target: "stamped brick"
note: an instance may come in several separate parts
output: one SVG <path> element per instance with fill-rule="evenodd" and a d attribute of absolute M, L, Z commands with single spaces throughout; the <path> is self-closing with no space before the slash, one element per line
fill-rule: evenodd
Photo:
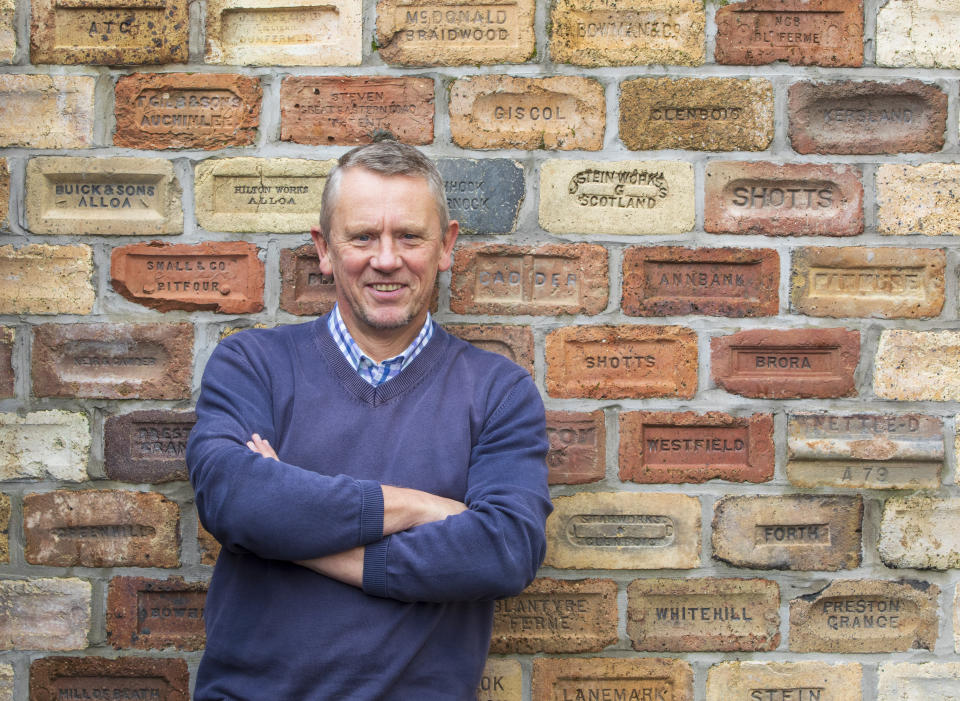
<path fill-rule="evenodd" d="M 206 33 L 205 62 L 214 64 L 272 66 L 308 65 L 313 66 L 337 66 L 360 65 L 362 58 L 361 13 L 361 0 L 326 0 L 319 2 L 290 3 L 285 0 L 210 0 L 206 9 Z"/>
<path fill-rule="evenodd" d="M 860 332 L 834 327 L 830 329 L 794 329 L 784 330 L 754 329 L 711 339 L 712 378 L 718 387 L 732 393 L 755 398 L 818 398 L 856 396 L 855 374 L 860 356 Z"/>
<path fill-rule="evenodd" d="M 522 670 L 519 662 L 513 659 L 489 658 L 484 668 L 476 692 L 476 701 L 522 701 Z"/>
<path fill-rule="evenodd" d="M 779 308 L 779 254 L 771 249 L 713 248 L 689 248 L 670 246 L 655 247 L 632 247 L 625 250 L 623 261 L 623 292 L 621 306 L 623 313 L 632 316 L 656 316 L 698 315 L 740 317 L 777 316 Z"/>
<path fill-rule="evenodd" d="M 9 524 L 11 513 L 11 507 L 9 495 L 0 492 L 0 563 L 9 563 Z"/>
<path fill-rule="evenodd" d="M 532 330 L 529 326 L 473 324 L 444 324 L 444 329 L 452 335 L 470 343 L 480 349 L 496 353 L 505 357 L 534 374 L 534 343 Z"/>
<path fill-rule="evenodd" d="M 322 315 L 332 310 L 337 298 L 333 277 L 324 275 L 319 267 L 319 260 L 315 245 L 311 243 L 292 249 L 281 249 L 280 256 L 281 289 L 280 298 L 280 308 L 289 313 L 299 315 Z"/>
<path fill-rule="evenodd" d="M 792 65 L 802 65 L 860 67 L 863 63 L 863 0 L 747 0 L 718 8 L 716 15 L 717 29 L 715 59 L 718 64 L 761 65 L 785 60 Z"/>
<path fill-rule="evenodd" d="M 39 244 L 30 244 L 19 248 L 9 245 L 0 247 L 0 314 L 89 314 L 92 310 L 95 294 L 91 279 L 93 271 L 91 247 L 85 245 L 65 246 L 51 246 Z"/>
<path fill-rule="evenodd" d="M 26 217 L 29 230 L 36 234 L 71 235 L 88 234 L 141 236 L 179 234 L 184 229 L 180 185 L 174 174 L 172 161 L 154 158 L 121 158 L 35 157 L 27 163 L 26 200 Z"/>
<path fill-rule="evenodd" d="M 110 580 L 107 601 L 106 619 L 107 641 L 116 648 L 159 649 L 171 647 L 181 650 L 202 650 L 205 644 L 204 615 L 207 586 L 206 581 L 186 582 L 181 576 L 163 580 L 135 577 L 115 577 Z"/>
<path fill-rule="evenodd" d="M 592 412 L 546 411 L 546 429 L 550 445 L 546 460 L 548 467 L 548 484 L 583 484 L 602 480 L 605 475 L 605 444 L 606 436 L 603 410 L 597 410 Z"/>
<path fill-rule="evenodd" d="M 30 701 L 53 701 L 57 699 L 130 699 L 141 698 L 159 701 L 189 701 L 189 675 L 186 660 L 171 658 L 124 657 L 113 659 L 90 657 L 49 657 L 33 660 L 30 666 Z"/>
<path fill-rule="evenodd" d="M 258 79 L 235 74 L 193 73 L 138 73 L 119 77 L 115 89 L 115 120 L 114 145 L 144 149 L 166 149 L 193 148 L 212 149 L 253 144 L 259 122 L 262 92 Z"/>
<path fill-rule="evenodd" d="M 318 224 L 322 193 L 327 176 L 336 164 L 334 160 L 315 161 L 302 159 L 239 157 L 234 158 L 207 160 L 197 165 L 195 173 L 195 204 L 197 220 L 201 227 L 215 231 L 260 233 L 305 233 Z"/>
<path fill-rule="evenodd" d="M 196 420 L 196 415 L 193 411 L 145 410 L 107 417 L 104 426 L 104 451 L 106 476 L 113 480 L 141 483 L 159 483 L 187 479 L 185 456 L 187 438 Z"/>
<path fill-rule="evenodd" d="M 94 90 L 95 78 L 88 76 L 57 76 L 13 74 L 2 74 L 0 78 L 0 146 L 22 146 L 34 149 L 88 148 L 92 145 L 94 117 Z"/>
<path fill-rule="evenodd" d="M 91 625 L 91 606 L 92 588 L 89 581 L 75 578 L 35 578 L 31 579 L 0 579 L 0 607 L 6 613 L 0 620 L 0 650 L 74 650 L 86 648 Z"/>
<path fill-rule="evenodd" d="M 521 163 L 508 159 L 476 159 L 447 158 L 435 160 L 435 163 L 443 179 L 450 218 L 459 221 L 460 234 L 508 234 L 515 230 L 520 206 L 524 198 L 524 172 Z"/>
<path fill-rule="evenodd" d="M 563 580 L 541 578 L 536 580 L 517 596 L 497 600 L 495 604 L 493 629 L 490 652 L 499 654 L 544 652 L 549 653 L 597 652 L 618 641 L 617 583 L 608 579 Z"/>
<path fill-rule="evenodd" d="M 585 699 L 624 699 L 684 701 L 693 701 L 693 672 L 689 662 L 677 659 L 655 658 L 576 658 L 560 659 L 538 658 L 533 660 L 532 701 L 571 701 Z"/>
<path fill-rule="evenodd" d="M 960 697 L 960 662 L 951 662 L 899 663 L 887 662 L 879 665 L 877 674 L 878 684 L 877 701 L 912 701 L 922 699 L 933 701 L 949 701 Z"/>
<path fill-rule="evenodd" d="M 761 569 L 831 571 L 856 568 L 861 563 L 861 531 L 863 508 L 862 496 L 806 495 L 728 496 L 716 502 L 712 528 L 712 542 L 715 558 L 734 566 Z"/>
<path fill-rule="evenodd" d="M 23 415 L 15 413 L 0 413 L 0 480 L 36 479 L 81 482 L 88 479 L 87 468 L 91 440 L 89 423 L 86 414 L 57 410 L 31 412 Z"/>
<path fill-rule="evenodd" d="M 706 685 L 706 701 L 726 701 L 745 699 L 764 701 L 816 701 L 818 697 L 824 701 L 832 700 L 862 701 L 862 665 L 852 663 L 835 665 L 817 661 L 789 662 L 747 662 L 723 662 L 713 665 L 708 671 Z"/>
<path fill-rule="evenodd" d="M 863 190 L 860 171 L 852 165 L 791 164 L 781 165 L 767 162 L 712 162 L 707 165 L 706 173 L 704 229 L 709 233 L 732 234 L 758 234 L 776 236 L 854 236 L 863 233 Z"/>
<path fill-rule="evenodd" d="M 960 234 L 960 201 L 954 196 L 960 185 L 960 163 L 925 163 L 920 165 L 878 164 L 876 174 L 877 227 L 879 233 L 885 235 L 902 235 L 919 234 L 930 236 Z"/>
<path fill-rule="evenodd" d="M 609 283 L 607 267 L 607 251 L 603 246 L 587 244 L 551 244 L 536 246 L 521 246 L 501 244 L 477 244 L 461 247 L 456 251 L 451 276 L 451 310 L 460 314 L 514 314 L 544 315 L 577 314 L 593 315 L 605 310 L 608 301 Z"/>
<path fill-rule="evenodd" d="M 858 653 L 894 652 L 920 648 L 933 651 L 937 638 L 938 622 L 937 600 L 940 589 L 935 585 L 920 581 L 836 580 L 820 591 L 790 600 L 790 650 L 796 652 Z"/>
<path fill-rule="evenodd" d="M 499 149 L 504 148 L 572 150 L 598 150 L 602 149 L 606 116 L 603 86 L 596 80 L 582 77 L 562 76 L 539 78 L 521 78 L 504 75 L 484 75 L 459 78 L 450 87 L 449 113 L 452 139 L 457 146 L 470 149 Z"/>
<path fill-rule="evenodd" d="M 526 62 L 536 53 L 534 29 L 535 0 L 511 0 L 498 4 L 491 4 L 481 0 L 442 0 L 438 3 L 419 0 L 378 0 L 375 39 L 380 57 L 388 63 L 407 65 L 476 65 Z"/>
<path fill-rule="evenodd" d="M 593 67 L 611 65 L 703 65 L 705 56 L 705 7 L 700 3 L 690 0 L 630 0 L 613 3 L 594 3 L 587 0 L 560 0 L 552 5 L 551 16 L 550 54 L 553 61 Z"/>
<path fill-rule="evenodd" d="M 564 398 L 638 398 L 662 396 L 693 398 L 697 388 L 697 337 L 695 331 L 679 326 L 623 326 L 567 326 L 551 332 L 546 336 L 546 357 L 547 365 L 546 388 L 550 396 Z"/>
<path fill-rule="evenodd" d="M 200 564 L 214 566 L 215 565 L 222 546 L 198 521 L 198 528 L 197 537 L 200 554 Z"/>
<path fill-rule="evenodd" d="M 24 495 L 23 510 L 26 561 L 31 564 L 59 567 L 108 567 L 121 566 L 144 567 L 179 567 L 179 506 L 159 493 L 112 490 L 61 491 Z"/>
<path fill-rule="evenodd" d="M 5 231 L 9 229 L 9 214 L 10 192 L 10 171 L 8 163 L 5 158 L 0 158 L 0 231 Z"/>
<path fill-rule="evenodd" d="M 609 493 L 582 493 L 554 498 L 554 511 L 547 519 L 547 551 L 544 565 L 550 567 L 580 569 L 692 569 L 700 566 L 700 503 L 697 498 L 678 494 L 625 492 Z"/>
<path fill-rule="evenodd" d="M 631 411 L 620 413 L 620 480 L 644 483 L 701 483 L 713 479 L 743 482 L 766 482 L 773 478 L 774 469 L 773 416 L 769 414 L 755 414 L 749 417 L 736 417 L 722 412 L 692 413 Z"/>
<path fill-rule="evenodd" d="M 960 401 L 960 331 L 950 330 L 934 331 L 882 330 L 874 360 L 874 378 L 873 389 L 878 398 L 906 401 Z"/>
<path fill-rule="evenodd" d="M 909 66 L 939 68 L 960 68 L 960 46 L 956 41 L 960 28 L 960 7 L 955 0 L 932 2 L 925 0 L 891 0 L 879 9 L 877 16 L 877 64 L 881 66 Z"/>
<path fill-rule="evenodd" d="M 790 117 L 789 136 L 793 147 L 798 153 L 875 154 L 940 151 L 944 144 L 947 110 L 947 95 L 937 87 L 913 79 L 896 83 L 870 81 L 800 82 L 790 85 L 788 107 Z"/>
<path fill-rule="evenodd" d="M 688 580 L 670 579 L 636 579 L 627 587 L 628 607 L 627 632 L 635 649 L 642 651 L 768 651 L 776 649 L 780 642 L 779 622 L 780 593 L 777 583 L 763 579 L 738 579 L 701 578 Z"/>
<path fill-rule="evenodd" d="M 15 19 L 15 9 L 16 5 L 14 0 L 0 0 L 0 64 L 8 64 L 13 62 L 16 53 L 17 45 Z M 0 682 L 0 700 L 4 699 L 2 688 L 2 682 Z"/>
<path fill-rule="evenodd" d="M 82 397 L 116 399 L 189 399 L 191 394 L 190 382 L 193 357 L 193 326 L 189 323 L 167 324 L 49 324 L 34 327 L 32 364 L 33 392 L 37 397 Z"/>
<path fill-rule="evenodd" d="M 960 567 L 960 534 L 956 527 L 960 514 L 960 498 L 954 497 L 943 498 L 921 495 L 913 495 L 905 497 L 891 497 L 884 502 L 877 546 L 882 561 L 887 567 L 942 570 Z"/>
<path fill-rule="evenodd" d="M 15 396 L 14 379 L 14 372 L 12 363 L 13 349 L 15 338 L 15 328 L 4 326 L 0 326 L 0 398 L 7 398 Z"/>
<path fill-rule="evenodd" d="M 802 488 L 822 486 L 875 489 L 914 489 L 939 487 L 944 457 L 943 426 L 941 418 L 917 414 L 890 415 L 870 414 L 837 415 L 800 413 L 788 417 L 788 448 L 786 472 L 791 483 Z"/>
<path fill-rule="evenodd" d="M 772 86 L 768 79 L 707 78 L 640 78 L 621 82 L 619 134 L 626 147 L 632 150 L 682 149 L 712 151 L 761 151 L 768 148 L 774 136 L 774 102 Z"/>
<path fill-rule="evenodd" d="M 927 318 L 940 315 L 944 302 L 944 288 L 945 254 L 944 250 L 857 246 L 853 247 L 810 247 L 794 249 L 792 262 L 791 305 L 794 311 L 808 316 L 829 317 Z"/>

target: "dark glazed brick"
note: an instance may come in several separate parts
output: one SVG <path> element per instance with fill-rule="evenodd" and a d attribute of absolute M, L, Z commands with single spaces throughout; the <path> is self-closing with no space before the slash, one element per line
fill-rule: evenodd
<path fill-rule="evenodd" d="M 605 477 L 605 429 L 604 414 L 602 410 L 590 412 L 546 411 L 546 428 L 550 445 L 546 460 L 548 467 L 548 483 L 553 484 L 581 484 L 599 481 Z"/>
<path fill-rule="evenodd" d="M 202 650 L 205 644 L 204 616 L 205 600 L 208 586 L 207 582 L 185 582 L 180 576 L 162 580 L 139 577 L 114 577 L 109 584 L 106 615 L 107 640 L 116 648 L 159 649 L 171 647 L 181 650 Z"/>
<path fill-rule="evenodd" d="M 521 164 L 509 159 L 483 159 L 445 158 L 435 161 L 444 182 L 450 218 L 459 221 L 461 234 L 509 234 L 515 230 L 518 213 L 524 197 L 524 172 Z"/>
<path fill-rule="evenodd" d="M 107 478 L 115 480 L 140 483 L 159 483 L 187 479 L 185 452 L 187 438 L 196 420 L 196 413 L 164 410 L 146 410 L 108 417 L 105 422 L 105 466 Z"/>
<path fill-rule="evenodd" d="M 186 660 L 174 658 L 125 657 L 117 659 L 94 657 L 48 657 L 34 660 L 30 666 L 30 701 L 63 701 L 67 699 L 148 699 L 152 701 L 189 701 L 189 675 Z"/>
<path fill-rule="evenodd" d="M 534 342 L 531 328 L 526 326 L 467 324 L 445 324 L 444 329 L 452 335 L 470 343 L 480 349 L 496 353 L 505 357 L 534 374 Z"/>

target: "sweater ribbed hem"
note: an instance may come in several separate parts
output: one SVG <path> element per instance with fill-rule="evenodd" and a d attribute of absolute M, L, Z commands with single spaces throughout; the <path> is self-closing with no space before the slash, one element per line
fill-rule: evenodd
<path fill-rule="evenodd" d="M 366 546 L 364 553 L 364 562 L 362 588 L 366 594 L 388 599 L 386 577 L 386 563 L 389 538 L 387 537 Z"/>
<path fill-rule="evenodd" d="M 379 482 L 370 480 L 358 480 L 361 487 L 361 504 L 360 541 L 364 545 L 378 541 L 383 537 L 384 505 L 382 489 Z"/>

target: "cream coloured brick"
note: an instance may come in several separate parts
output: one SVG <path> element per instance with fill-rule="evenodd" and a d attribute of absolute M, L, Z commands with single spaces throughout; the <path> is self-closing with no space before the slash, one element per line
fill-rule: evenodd
<path fill-rule="evenodd" d="M 12 666 L 8 664 L 0 664 L 0 701 L 13 701 L 14 685 L 14 675 Z"/>
<path fill-rule="evenodd" d="M 885 663 L 878 666 L 878 690 L 877 701 L 954 701 L 960 698 L 960 662 L 901 663 Z"/>
<path fill-rule="evenodd" d="M 60 76 L 5 74 L 0 76 L 0 146 L 20 146 L 51 149 L 84 148 L 91 146 L 93 134 L 94 78 L 86 76 Z"/>
<path fill-rule="evenodd" d="M 890 0 L 879 11 L 877 17 L 877 64 L 883 66 L 910 66 L 948 68 L 960 68 L 960 44 L 955 40 L 960 31 L 960 0 Z"/>
<path fill-rule="evenodd" d="M 886 235 L 920 234 L 929 236 L 942 235 L 955 235 L 960 233 L 960 200 L 954 195 L 960 188 L 960 163 L 926 163 L 920 165 L 882 164 L 878 166 L 876 177 L 878 216 L 877 224 L 879 233 Z"/>
<path fill-rule="evenodd" d="M 15 413 L 0 413 L 0 480 L 41 479 L 81 482 L 87 479 L 87 468 L 90 445 L 90 432 L 89 423 L 85 414 L 52 410 L 34 412 L 21 416 Z"/>
<path fill-rule="evenodd" d="M 476 693 L 476 701 L 522 701 L 522 672 L 519 661 L 513 659 L 489 658 L 484 668 Z"/>
<path fill-rule="evenodd" d="M 929 331 L 886 330 L 881 333 L 876 353 L 873 388 L 879 398 L 907 401 L 960 401 L 960 330 Z"/>
<path fill-rule="evenodd" d="M 0 580 L 0 609 L 6 614 L 0 618 L 0 649 L 27 650 L 75 650 L 87 647 L 87 636 L 90 629 L 92 588 L 90 582 L 75 578 L 42 578 L 44 579 Z"/>
<path fill-rule="evenodd" d="M 12 62 L 16 49 L 16 32 L 14 22 L 15 5 L 14 0 L 0 0 L 0 64 L 8 64 Z M 2 692 L 0 692 L 0 698 L 2 698 Z"/>
<path fill-rule="evenodd" d="M 890 498 L 884 504 L 877 545 L 880 556 L 886 566 L 895 568 L 940 569 L 960 568 L 960 529 L 956 528 L 960 520 L 960 497 L 939 498 L 920 495 Z"/>
<path fill-rule="evenodd" d="M 92 310 L 95 294 L 91 280 L 92 270 L 92 252 L 90 246 L 54 246 L 35 244 L 16 249 L 13 245 L 0 246 L 0 314 L 89 314 Z"/>
<path fill-rule="evenodd" d="M 823 662 L 807 661 L 794 663 L 774 662 L 722 662 L 711 667 L 708 672 L 706 686 L 706 701 L 726 701 L 754 699 L 777 701 L 812 701 L 820 697 L 822 701 L 831 700 L 862 701 L 862 670 L 860 664 L 842 664 L 834 665 Z M 763 690 L 757 695 L 752 694 L 753 690 Z"/>

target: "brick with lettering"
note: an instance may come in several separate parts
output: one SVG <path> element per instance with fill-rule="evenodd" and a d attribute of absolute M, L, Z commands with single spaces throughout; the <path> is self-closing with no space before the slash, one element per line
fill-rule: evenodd
<path fill-rule="evenodd" d="M 8 64 L 13 62 L 16 52 L 17 46 L 15 19 L 15 9 L 16 5 L 14 0 L 0 0 L 0 64 Z M 4 698 L 1 691 L 0 693 L 0 699 Z"/>
<path fill-rule="evenodd" d="M 200 564 L 214 566 L 221 549 L 220 543 L 204 528 L 202 524 L 198 521 L 197 537 L 200 554 Z"/>
<path fill-rule="evenodd" d="M 693 671 L 689 663 L 683 660 L 660 658 L 595 658 L 533 659 L 532 701 L 577 701 L 589 699 L 638 699 L 642 701 L 693 701 Z"/>
<path fill-rule="evenodd" d="M 164 159 L 150 158 L 88 158 L 51 156 L 31 158 L 27 165 L 26 198 L 27 229 L 36 234 L 71 235 L 85 234 L 142 236 L 178 234 L 184 229 L 180 185 L 174 174 L 172 162 Z"/>
<path fill-rule="evenodd" d="M 920 235 L 931 236 L 960 234 L 960 201 L 954 196 L 960 185 L 960 163 L 925 163 L 917 165 L 887 164 L 878 164 L 876 174 L 877 229 L 881 235 Z"/>
<path fill-rule="evenodd" d="M 604 479 L 606 466 L 605 453 L 605 440 L 606 436 L 603 410 L 597 410 L 592 412 L 546 411 L 546 428 L 550 446 L 546 459 L 548 467 L 548 484 L 586 484 Z"/>
<path fill-rule="evenodd" d="M 0 146 L 22 146 L 33 149 L 89 148 L 93 143 L 95 77 L 87 76 L 50 76 L 38 74 L 1 74 L 0 79 Z"/>
<path fill-rule="evenodd" d="M 202 650 L 205 644 L 205 602 L 208 585 L 205 581 L 187 582 L 181 577 L 173 577 L 163 580 L 140 577 L 115 577 L 110 580 L 107 598 L 106 621 L 107 641 L 116 649 L 161 649 L 171 647 L 181 650 Z"/>
<path fill-rule="evenodd" d="M 524 172 L 521 164 L 511 159 L 485 159 L 443 158 L 435 161 L 444 183 L 450 218 L 459 221 L 461 234 L 510 234 L 516 229 L 518 213 L 524 198 Z"/>
<path fill-rule="evenodd" d="M 517 596 L 497 600 L 495 604 L 493 629 L 490 652 L 498 654 L 543 652 L 552 653 L 598 652 L 618 641 L 617 583 L 609 579 L 563 580 L 541 578 L 536 580 Z"/>
<path fill-rule="evenodd" d="M 712 541 L 714 558 L 736 567 L 812 571 L 833 571 L 858 567 L 861 562 L 861 534 L 863 503 L 862 496 L 846 496 L 805 494 L 769 496 L 727 496 L 716 502 L 712 527 Z"/>
<path fill-rule="evenodd" d="M 193 73 L 136 73 L 118 78 L 115 90 L 114 106 L 116 125 L 114 133 L 114 145 L 142 149 L 216 149 L 231 146 L 253 145 L 259 123 L 262 94 L 259 79 L 235 74 Z"/>
<path fill-rule="evenodd" d="M 81 482 L 88 479 L 87 468 L 91 441 L 89 420 L 85 414 L 59 410 L 49 410 L 25 413 L 0 413 L 0 480 L 14 480 L 33 479 Z"/>
<path fill-rule="evenodd" d="M 863 188 L 860 171 L 851 165 L 790 164 L 781 165 L 767 162 L 714 162 L 708 163 L 706 171 L 704 228 L 710 234 L 757 234 L 775 236 L 854 236 L 863 233 Z"/>
<path fill-rule="evenodd" d="M 514 659 L 488 658 L 476 691 L 476 701 L 522 701 L 523 696 L 522 671 L 519 661 Z"/>
<path fill-rule="evenodd" d="M 0 492 L 0 563 L 9 563 L 9 524 L 11 513 L 11 505 L 9 495 Z"/>
<path fill-rule="evenodd" d="M 773 416 L 769 414 L 754 414 L 748 417 L 738 417 L 716 411 L 708 413 L 627 411 L 619 414 L 620 430 L 620 480 L 642 483 L 701 483 L 713 479 L 743 482 L 765 482 L 771 480 L 774 472 L 775 454 L 773 439 Z"/>
<path fill-rule="evenodd" d="M 628 599 L 627 631 L 635 650 L 656 652 L 667 651 L 693 652 L 698 651 L 768 651 L 777 649 L 780 640 L 779 623 L 780 592 L 777 583 L 763 579 L 698 578 L 694 579 L 636 579 L 627 587 Z"/>
<path fill-rule="evenodd" d="M 472 244 L 456 250 L 451 276 L 451 311 L 461 314 L 512 314 L 547 315 L 574 314 L 595 315 L 606 309 L 609 292 L 607 250 L 603 246 L 588 244 L 551 244 L 536 246 L 522 246 L 502 244 Z"/>
<path fill-rule="evenodd" d="M 196 420 L 196 415 L 193 411 L 144 410 L 107 417 L 104 424 L 104 455 L 106 476 L 113 480 L 141 483 L 160 483 L 187 479 L 185 456 L 187 438 Z"/>
<path fill-rule="evenodd" d="M 280 269 L 281 279 L 280 308 L 289 313 L 297 315 L 321 315 L 331 311 L 336 301 L 336 290 L 332 276 L 323 275 L 319 267 L 319 260 L 315 245 L 309 243 L 293 249 L 280 249 Z"/>
<path fill-rule="evenodd" d="M 911 663 L 907 662 L 886 662 L 879 664 L 877 672 L 877 701 L 913 701 L 927 699 L 931 701 L 951 701 L 960 697 L 960 661 Z"/>
<path fill-rule="evenodd" d="M 5 231 L 9 230 L 10 176 L 10 170 L 8 162 L 5 158 L 0 158 L 0 231 Z"/>
<path fill-rule="evenodd" d="M 623 325 L 619 326 L 568 326 L 549 332 L 546 338 L 546 389 L 550 396 L 561 398 L 639 398 L 665 396 L 692 398 L 697 390 L 697 335 L 693 330 L 678 326 Z"/>
<path fill-rule="evenodd" d="M 629 247 L 623 254 L 623 288 L 621 310 L 629 316 L 656 316 L 699 315 L 737 317 L 776 316 L 779 310 L 779 254 L 771 249 L 717 248 L 688 248 L 673 246 Z"/>
<path fill-rule="evenodd" d="M 960 498 L 927 496 L 922 494 L 903 497 L 891 497 L 884 502 L 877 546 L 881 559 L 887 567 L 898 568 L 946 570 L 960 567 L 960 533 L 955 526 L 960 515 Z"/>
<path fill-rule="evenodd" d="M 855 414 L 847 415 L 804 413 L 790 413 L 787 426 L 787 478 L 796 486 L 809 488 L 822 486 L 875 489 L 914 489 L 939 487 L 944 461 L 943 423 L 939 417 L 916 414 Z"/>
<path fill-rule="evenodd" d="M 916 580 L 889 581 L 873 580 L 835 580 L 819 591 L 790 600 L 790 650 L 796 652 L 861 653 L 894 652 L 915 649 L 934 650 L 939 624 L 937 601 L 940 590 L 936 585 Z"/>
<path fill-rule="evenodd" d="M 89 581 L 76 578 L 33 578 L 29 579 L 0 579 L 0 607 L 6 614 L 0 618 L 0 650 L 75 650 L 87 648 L 87 637 L 91 629 L 91 609 L 92 587 Z"/>
<path fill-rule="evenodd" d="M 706 683 L 706 701 L 727 701 L 745 699 L 764 701 L 805 701 L 827 700 L 862 701 L 862 669 L 859 663 L 832 664 L 818 661 L 788 662 L 739 662 L 721 662 L 709 668 Z"/>
<path fill-rule="evenodd" d="M 774 102 L 772 85 L 769 80 L 757 78 L 749 79 L 721 78 L 641 78 L 621 82 L 619 134 L 625 146 L 632 150 L 686 149 L 708 151 L 761 151 L 768 148 L 774 136 Z"/>
<path fill-rule="evenodd" d="M 118 567 L 179 567 L 179 506 L 159 493 L 112 490 L 60 491 L 25 495 L 23 499 L 23 514 L 26 561 L 31 564 L 59 567 Z"/>
<path fill-rule="evenodd" d="M 539 219 L 541 227 L 556 234 L 680 234 L 693 229 L 695 217 L 695 194 L 693 166 L 689 163 L 676 161 L 593 161 L 549 160 L 541 165 Z"/>
<path fill-rule="evenodd" d="M 701 523 L 699 499 L 681 494 L 628 492 L 584 493 L 553 498 L 555 511 L 547 519 L 547 551 L 544 566 L 566 569 L 692 569 L 700 566 L 700 541 Z"/>
<path fill-rule="evenodd" d="M 12 665 L 0 663 L 0 701 L 14 701 L 14 673 Z"/>
<path fill-rule="evenodd" d="M 941 0 L 934 2 L 923 0 L 891 0 L 878 9 L 876 22 L 877 30 L 877 50 L 876 61 L 879 66 L 901 66 L 939 68 L 960 68 L 960 50 L 956 38 L 960 32 L 960 4 L 955 0 Z"/>
<path fill-rule="evenodd" d="M 129 656 L 113 659 L 98 657 L 58 657 L 35 659 L 30 663 L 29 685 L 32 701 L 51 701 L 55 699 L 147 699 L 159 701 L 189 701 L 189 674 L 186 660 L 176 658 L 154 658 Z"/>
<path fill-rule="evenodd" d="M 12 245 L 0 246 L 0 314 L 88 314 L 92 311 L 95 294 L 91 278 L 93 273 L 92 249 L 85 245 L 63 246 L 52 246 L 40 244 L 31 244 L 18 248 Z"/>
<path fill-rule="evenodd" d="M 480 324 L 444 324 L 444 329 L 452 335 L 470 343 L 478 348 L 504 356 L 534 375 L 534 343 L 532 331 L 529 326 Z"/>
<path fill-rule="evenodd" d="M 602 149 L 606 117 L 603 85 L 594 79 L 574 76 L 558 76 L 542 78 L 522 78 L 505 75 L 484 75 L 459 78 L 450 87 L 449 112 L 451 136 L 457 146 L 470 149 L 507 149 L 598 150 Z"/>
<path fill-rule="evenodd" d="M 187 322 L 172 324 L 48 324 L 35 327 L 33 335 L 32 372 L 34 395 L 40 397 L 79 397 L 117 399 L 188 399 L 191 395 L 191 375 L 193 360 L 193 325 Z"/>
<path fill-rule="evenodd" d="M 874 373 L 873 390 L 878 398 L 906 401 L 960 401 L 960 331 L 953 330 L 931 331 L 893 330 L 881 330 L 874 361 Z"/>
<path fill-rule="evenodd" d="M 851 247 L 807 247 L 794 249 L 792 258 L 791 303 L 793 311 L 810 316 L 829 317 L 926 318 L 939 316 L 943 308 L 945 280 L 945 251 L 936 249 L 855 246 Z"/>

